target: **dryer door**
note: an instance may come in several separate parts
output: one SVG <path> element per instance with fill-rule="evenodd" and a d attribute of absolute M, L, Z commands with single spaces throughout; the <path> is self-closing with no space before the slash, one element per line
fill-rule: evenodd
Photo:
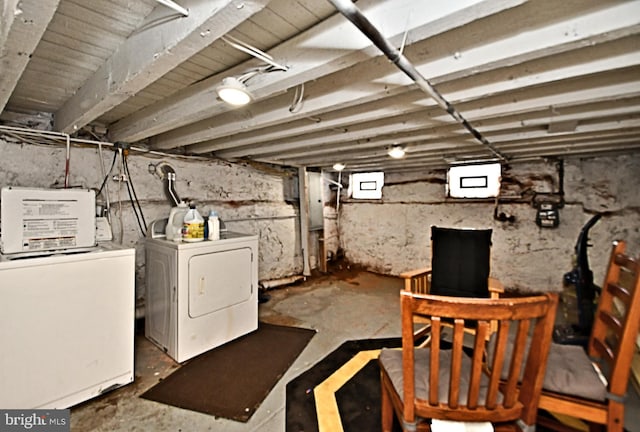
<path fill-rule="evenodd" d="M 189 260 L 189 300 L 188 309 L 190 318 L 197 318 L 249 300 L 252 294 L 252 250 L 247 247 L 193 256 Z"/>

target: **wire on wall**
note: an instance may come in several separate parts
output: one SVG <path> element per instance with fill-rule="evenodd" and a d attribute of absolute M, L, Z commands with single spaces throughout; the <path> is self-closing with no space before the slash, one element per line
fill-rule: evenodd
<path fill-rule="evenodd" d="M 127 188 L 128 193 L 137 222 L 143 236 L 146 236 L 147 226 L 146 221 L 144 217 L 143 212 L 134 187 L 132 178 L 129 170 L 127 158 L 128 154 L 128 150 L 125 149 L 123 152 L 123 161 L 124 173 L 126 177 L 125 181 Z"/>
<path fill-rule="evenodd" d="M 68 134 L 66 134 L 66 148 L 65 167 L 64 184 L 64 188 L 68 188 L 69 187 L 70 165 L 70 138 Z"/>
<path fill-rule="evenodd" d="M 100 195 L 105 187 L 107 183 L 107 181 L 112 172 L 116 162 L 118 154 L 117 152 L 114 152 L 114 156 L 110 167 L 108 171 L 104 174 L 104 178 L 102 183 L 99 189 L 98 190 L 97 195 Z"/>
<path fill-rule="evenodd" d="M 105 184 L 100 188 L 106 187 L 105 192 L 106 192 L 103 196 L 105 199 L 105 206 L 104 213 L 99 216 L 103 216 L 106 214 L 107 219 L 110 225 L 111 223 L 110 204 L 110 200 L 108 186 L 109 185 Z M 101 171 L 102 175 L 106 178 L 107 174 L 105 168 L 102 147 L 102 143 L 98 143 L 98 151 L 100 162 Z M 99 192 L 95 195 L 97 196 L 101 193 Z"/>

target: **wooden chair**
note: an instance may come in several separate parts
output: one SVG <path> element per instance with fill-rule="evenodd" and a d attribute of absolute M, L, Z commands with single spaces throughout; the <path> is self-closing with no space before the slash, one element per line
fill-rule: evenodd
<path fill-rule="evenodd" d="M 624 423 L 624 403 L 631 371 L 631 365 L 640 323 L 640 261 L 625 254 L 626 245 L 624 241 L 614 242 L 605 279 L 600 296 L 588 345 L 587 352 L 580 346 L 552 344 L 549 364 L 539 407 L 553 413 L 561 414 L 580 419 L 590 423 L 591 430 L 596 430 L 596 425 L 604 425 L 609 432 L 623 431 Z M 539 423 L 549 428 L 561 431 L 570 429 L 548 417 L 540 416 Z"/>
<path fill-rule="evenodd" d="M 549 347 L 551 343 L 558 298 L 557 293 L 517 298 L 485 299 L 452 297 L 418 294 L 403 290 L 401 294 L 402 350 L 384 349 L 379 356 L 382 393 L 382 431 L 391 432 L 394 411 L 405 431 L 430 430 L 429 419 L 441 419 L 470 422 L 493 422 L 497 430 L 533 430 Z M 414 318 L 418 315 L 430 317 L 433 337 L 430 347 L 422 348 L 414 346 L 413 329 Z M 443 349 L 439 336 L 443 319 L 454 319 L 452 349 Z M 467 354 L 463 349 L 464 329 L 466 320 L 474 320 L 476 324 L 472 354 Z M 499 322 L 495 344 L 486 344 L 492 320 Z M 507 350 L 508 336 L 515 331 L 517 335 L 513 344 Z M 506 382 L 500 381 L 504 370 L 508 376 Z M 485 357 L 485 348 L 493 350 Z"/>
<path fill-rule="evenodd" d="M 483 298 L 498 298 L 504 291 L 502 284 L 496 279 L 490 277 L 490 254 L 492 229 L 462 229 L 431 226 L 431 267 L 417 269 L 405 272 L 399 275 L 404 279 L 404 290 L 414 293 Z M 416 339 L 428 334 L 429 329 L 428 320 L 418 319 L 421 326 L 415 333 Z M 472 325 L 465 330 L 471 333 L 475 331 Z M 492 332 L 496 330 L 495 323 L 491 327 Z"/>

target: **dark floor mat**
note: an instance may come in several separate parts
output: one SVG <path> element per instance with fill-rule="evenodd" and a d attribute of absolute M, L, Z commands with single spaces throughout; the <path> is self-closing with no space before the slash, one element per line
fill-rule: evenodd
<path fill-rule="evenodd" d="M 314 330 L 260 323 L 258 330 L 198 356 L 185 363 L 176 371 L 140 396 L 147 399 L 182 408 L 243 422 L 247 421 L 305 347 L 314 334 Z"/>
<path fill-rule="evenodd" d="M 314 388 L 328 378 L 338 369 L 361 351 L 376 350 L 384 347 L 395 348 L 401 345 L 401 338 L 354 340 L 346 342 L 311 368 L 288 383 L 286 387 L 286 432 L 311 432 L 319 430 L 314 393 Z M 372 431 L 380 430 L 380 391 L 379 370 L 376 359 L 368 362 L 354 377 L 346 382 L 336 393 L 336 398 L 344 431 Z M 400 430 L 397 423 L 393 431 Z"/>

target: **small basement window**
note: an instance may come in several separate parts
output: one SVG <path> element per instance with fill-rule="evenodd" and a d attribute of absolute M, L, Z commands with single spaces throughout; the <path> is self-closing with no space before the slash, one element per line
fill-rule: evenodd
<path fill-rule="evenodd" d="M 501 166 L 498 162 L 491 164 L 483 164 L 454 166 L 449 169 L 447 176 L 447 196 L 454 198 L 488 198 L 498 196 L 500 188 Z"/>
<path fill-rule="evenodd" d="M 349 188 L 349 196 L 356 199 L 382 199 L 382 188 L 384 184 L 384 172 L 370 172 L 368 173 L 354 173 L 350 175 Z"/>

